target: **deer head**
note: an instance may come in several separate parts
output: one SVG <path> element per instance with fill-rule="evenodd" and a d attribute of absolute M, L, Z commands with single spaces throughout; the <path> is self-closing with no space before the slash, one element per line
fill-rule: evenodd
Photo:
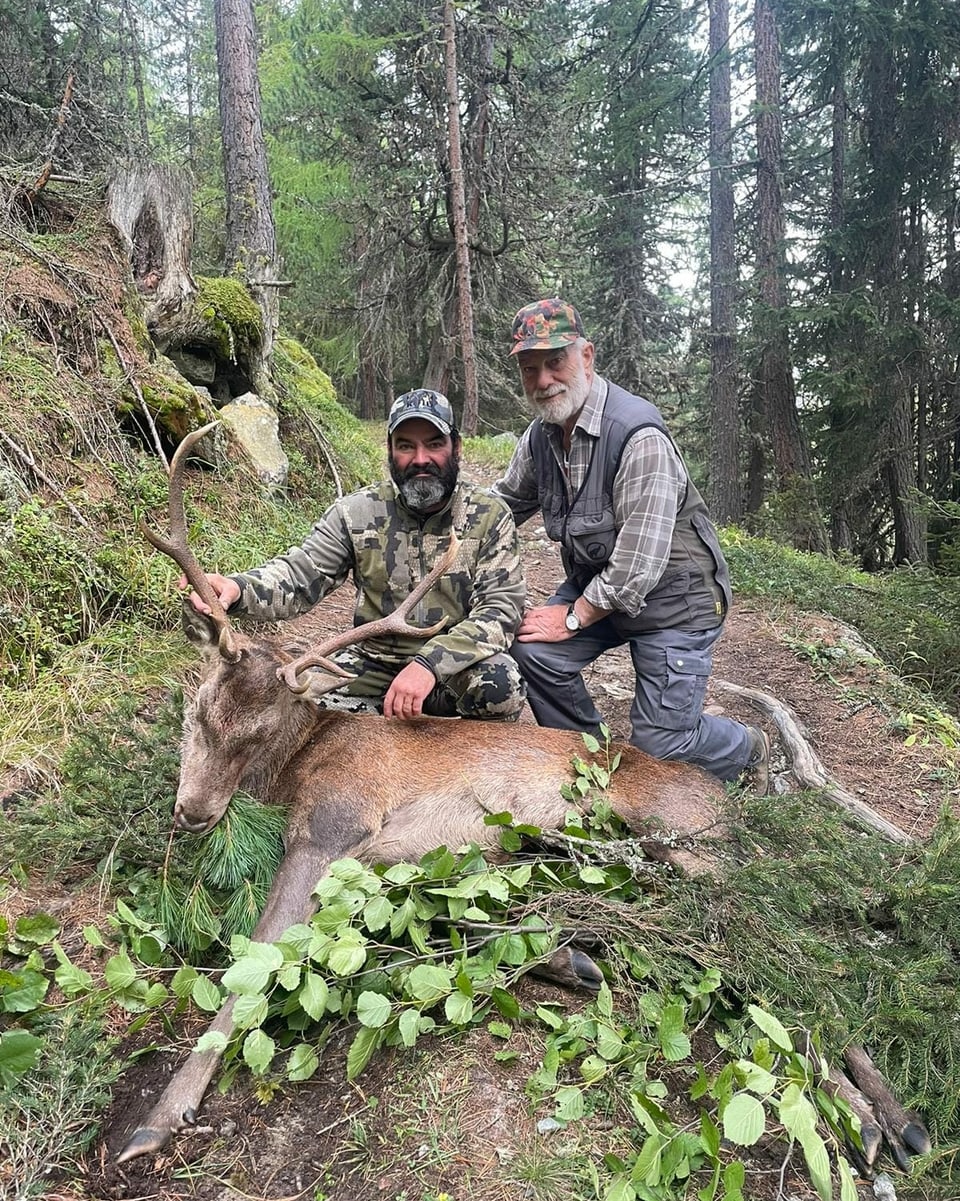
<path fill-rule="evenodd" d="M 327 656 L 364 639 L 394 633 L 428 638 L 442 629 L 443 621 L 425 629 L 407 624 L 408 614 L 455 561 L 460 547 L 455 535 L 435 566 L 393 613 L 334 636 L 296 655 L 277 643 L 236 630 L 189 547 L 183 500 L 183 471 L 189 452 L 216 422 L 184 437 L 171 463 L 169 486 L 169 538 L 140 523 L 145 536 L 153 546 L 174 560 L 212 613 L 203 614 L 185 597 L 182 618 L 186 637 L 198 647 L 204 661 L 203 678 L 185 717 L 180 776 L 174 814 L 176 824 L 188 833 L 205 834 L 220 820 L 235 792 L 242 788 L 263 796 L 271 781 L 310 734 L 318 719 L 317 699 L 355 678 Z"/>

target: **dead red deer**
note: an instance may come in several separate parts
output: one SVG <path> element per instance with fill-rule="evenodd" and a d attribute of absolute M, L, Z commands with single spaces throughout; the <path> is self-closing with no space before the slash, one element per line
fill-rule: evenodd
<path fill-rule="evenodd" d="M 583 754 L 582 738 L 574 731 L 435 718 L 401 721 L 321 709 L 315 701 L 350 678 L 327 656 L 355 641 L 394 630 L 410 632 L 406 616 L 456 559 L 455 542 L 394 615 L 345 632 L 298 656 L 265 638 L 249 636 L 233 627 L 187 544 L 181 482 L 186 456 L 206 430 L 198 430 L 183 441 L 170 467 L 170 540 L 144 529 L 151 543 L 174 559 L 212 612 L 208 617 L 184 601 L 184 627 L 204 658 L 203 678 L 186 719 L 174 817 L 182 831 L 206 834 L 223 815 L 234 793 L 241 789 L 289 808 L 284 856 L 252 938 L 275 942 L 291 925 L 305 921 L 315 908 L 313 890 L 332 862 L 347 855 L 370 864 L 414 860 L 442 844 L 454 848 L 470 842 L 495 850 L 499 831 L 483 822 L 488 814 L 509 811 L 517 821 L 547 829 L 562 827 L 570 807 L 560 788 L 571 781 L 573 757 Z M 621 760 L 607 795 L 613 810 L 638 834 L 658 825 L 686 837 L 717 830 L 723 785 L 695 766 L 656 760 L 630 745 L 616 745 Z M 194 1050 L 119 1155 L 119 1162 L 159 1150 L 176 1132 L 193 1123 L 220 1053 Z M 711 864 L 708 856 L 694 848 L 663 844 L 663 857 L 682 869 L 700 871 Z M 229 1036 L 233 1028 L 231 999 L 210 1027 Z"/>

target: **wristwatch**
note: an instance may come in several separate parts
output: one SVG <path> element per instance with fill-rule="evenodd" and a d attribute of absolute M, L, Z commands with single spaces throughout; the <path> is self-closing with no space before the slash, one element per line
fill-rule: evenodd
<path fill-rule="evenodd" d="M 575 610 L 574 604 L 569 607 L 565 619 L 565 625 L 567 630 L 575 633 L 582 629 L 582 623 Z"/>

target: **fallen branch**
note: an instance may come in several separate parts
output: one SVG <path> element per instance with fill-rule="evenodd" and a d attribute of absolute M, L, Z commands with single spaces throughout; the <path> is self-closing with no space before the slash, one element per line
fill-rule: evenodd
<path fill-rule="evenodd" d="M 53 491 L 66 506 L 79 524 L 86 527 L 88 523 L 80 512 L 64 495 L 62 491 L 58 486 L 39 466 L 30 452 L 18 444 L 4 432 L 0 429 L 0 438 L 7 446 L 29 469 L 40 481 Z"/>
<path fill-rule="evenodd" d="M 788 706 L 770 694 L 756 688 L 738 685 L 715 677 L 712 682 L 714 687 L 745 698 L 768 716 L 775 723 L 791 763 L 791 768 L 801 787 L 818 790 L 864 825 L 881 834 L 890 841 L 902 845 L 909 844 L 912 840 L 910 836 L 884 818 L 862 800 L 846 790 L 827 770 L 804 735 L 798 717 Z"/>
<path fill-rule="evenodd" d="M 342 484 L 330 446 L 322 432 L 309 415 L 305 415 L 306 423 L 312 434 L 316 443 L 332 474 L 335 483 L 338 499 L 344 496 Z"/>
<path fill-rule="evenodd" d="M 72 101 L 74 85 L 74 74 L 71 70 L 68 75 L 63 96 L 54 129 L 47 150 L 47 158 L 41 169 L 40 173 L 34 182 L 32 188 L 24 190 L 24 195 L 28 203 L 33 204 L 50 179 L 52 173 L 55 155 L 62 137 L 66 122 L 69 108 Z"/>

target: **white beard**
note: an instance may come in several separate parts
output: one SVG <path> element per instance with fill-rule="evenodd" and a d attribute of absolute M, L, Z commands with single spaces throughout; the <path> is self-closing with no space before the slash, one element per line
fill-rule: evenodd
<path fill-rule="evenodd" d="M 557 425 L 562 425 L 579 412 L 586 400 L 591 386 L 581 359 L 572 379 L 566 384 L 554 384 L 549 388 L 535 391 L 528 399 L 529 406 L 544 422 Z"/>

